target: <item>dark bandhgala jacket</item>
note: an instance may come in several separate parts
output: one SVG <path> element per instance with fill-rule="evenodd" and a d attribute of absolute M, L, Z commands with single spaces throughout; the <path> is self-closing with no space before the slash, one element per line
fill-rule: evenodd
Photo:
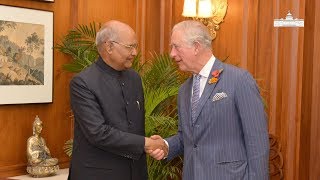
<path fill-rule="evenodd" d="M 133 70 L 117 71 L 108 66 L 100 57 L 97 61 L 73 78 L 70 84 L 71 100 L 71 104 L 75 119 L 73 151 L 70 168 L 69 179 L 74 180 L 143 180 L 147 179 L 146 155 L 144 152 L 145 121 L 144 114 L 144 98 L 141 79 L 137 73 Z"/>

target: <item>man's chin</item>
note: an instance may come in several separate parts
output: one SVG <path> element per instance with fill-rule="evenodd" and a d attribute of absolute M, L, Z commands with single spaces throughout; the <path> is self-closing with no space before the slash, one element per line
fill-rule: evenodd
<path fill-rule="evenodd" d="M 186 68 L 183 66 L 179 64 L 178 63 L 178 67 L 180 71 L 186 71 Z"/>
<path fill-rule="evenodd" d="M 129 64 L 129 62 L 125 64 L 125 68 L 127 69 L 131 68 L 133 63 L 131 61 Z"/>

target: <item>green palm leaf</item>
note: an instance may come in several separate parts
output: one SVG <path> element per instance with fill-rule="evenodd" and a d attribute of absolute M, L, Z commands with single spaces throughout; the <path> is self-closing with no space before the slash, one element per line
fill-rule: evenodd
<path fill-rule="evenodd" d="M 159 105 L 169 98 L 170 98 L 177 95 L 179 87 L 160 87 L 156 89 L 150 88 L 146 88 L 148 87 L 144 86 L 145 94 L 145 104 L 146 116 L 157 114 L 161 113 L 162 110 L 155 109 L 159 106 Z M 159 111 L 156 111 L 157 110 Z"/>
<path fill-rule="evenodd" d="M 177 157 L 177 158 L 173 160 L 168 162 L 162 161 L 158 161 L 149 156 L 147 156 L 148 171 L 149 179 L 154 180 L 159 180 L 168 179 L 168 177 L 171 179 L 179 179 L 179 178 L 181 174 L 182 162 L 183 162 L 181 157 Z M 168 137 L 173 135 L 176 133 L 178 125 L 177 123 L 177 119 L 172 117 L 164 116 L 156 115 L 158 116 L 146 116 L 146 136 L 150 136 L 156 134 L 157 134 L 163 137 Z"/>
<path fill-rule="evenodd" d="M 73 143 L 73 139 L 69 139 L 71 140 L 66 141 L 64 147 L 63 148 L 66 154 L 70 157 L 72 156 Z"/>
<path fill-rule="evenodd" d="M 158 54 L 154 53 L 151 60 L 147 61 L 146 67 L 143 69 L 145 69 L 145 73 L 143 75 L 143 80 L 145 84 L 146 85 L 151 88 L 156 89 L 160 87 L 164 87 L 179 86 L 179 84 L 181 84 L 178 80 L 179 78 L 178 67 L 174 64 L 172 59 L 170 58 L 168 54 L 156 55 Z"/>
<path fill-rule="evenodd" d="M 74 29 L 69 31 L 67 35 L 63 38 L 62 42 L 55 47 L 57 49 L 61 52 L 69 55 L 72 57 L 73 61 L 67 64 L 63 65 L 63 69 L 68 71 L 71 72 L 79 72 L 85 68 L 93 63 L 97 58 L 98 54 L 95 43 L 97 28 L 95 23 L 90 23 L 90 25 L 89 26 L 83 25 L 79 25 Z M 100 30 L 101 24 L 98 25 L 98 26 Z"/>
<path fill-rule="evenodd" d="M 154 115 L 156 116 L 146 116 L 146 127 L 145 132 L 146 130 L 146 136 L 148 136 L 148 137 L 152 135 L 157 134 L 163 137 L 168 137 L 173 135 L 177 133 L 176 132 L 178 127 L 178 125 L 176 117 L 163 116 L 159 115 Z"/>
<path fill-rule="evenodd" d="M 173 63 L 173 61 L 167 53 L 158 55 L 159 54 L 154 53 L 151 58 L 144 63 L 140 64 L 139 62 L 139 58 L 136 58 L 133 64 L 133 67 L 141 76 L 143 84 L 145 97 L 145 102 L 146 116 L 157 114 L 169 114 L 164 112 L 168 110 L 169 105 L 173 113 L 177 107 L 173 104 L 171 100 L 177 95 L 179 87 L 181 83 L 181 76 L 178 71 L 178 67 Z M 136 56 L 140 58 L 140 55 Z"/>

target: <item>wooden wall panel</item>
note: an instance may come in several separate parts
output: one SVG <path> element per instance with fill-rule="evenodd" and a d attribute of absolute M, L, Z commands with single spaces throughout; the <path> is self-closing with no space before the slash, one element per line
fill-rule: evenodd
<path fill-rule="evenodd" d="M 117 20 L 124 22 L 128 24 L 136 31 L 139 42 L 141 53 L 143 57 L 142 60 L 146 57 L 150 57 L 150 52 L 159 52 L 160 46 L 160 1 L 134 0 L 136 1 L 128 0 L 94 0 L 90 1 L 84 0 L 72 0 L 71 6 L 75 8 L 74 9 L 75 13 L 73 13 L 72 18 L 78 22 L 73 22 L 74 25 L 81 24 L 88 24 L 92 22 L 103 23 L 112 19 Z"/>
<path fill-rule="evenodd" d="M 89 0 L 91 1 L 85 0 L 79 0 L 74 2 L 74 3 L 78 3 L 78 11 L 76 15 L 78 16 L 78 22 L 76 23 L 83 24 L 88 24 L 92 22 L 103 23 L 109 20 L 115 19 L 129 24 L 134 30 L 135 28 L 135 23 L 136 1 L 120 0 Z"/>
<path fill-rule="evenodd" d="M 313 38 L 309 43 L 313 40 L 314 48 L 314 52 L 312 62 L 312 90 L 312 95 L 311 104 L 312 112 L 310 122 L 311 129 L 309 138 L 311 143 L 310 145 L 309 178 L 311 180 L 315 180 L 319 179 L 320 175 L 320 140 L 319 142 L 320 136 L 320 108 L 319 104 L 320 100 L 320 81 L 319 77 L 320 73 L 320 14 L 319 10 L 320 6 L 320 2 L 315 0 L 315 6 L 306 8 L 307 11 L 310 8 L 314 8 L 314 33 Z M 306 63 L 310 63 L 310 59 L 305 59 Z M 303 93 L 302 96 L 303 98 Z M 301 119 L 304 120 L 306 119 Z"/>
<path fill-rule="evenodd" d="M 317 180 L 320 176 L 320 140 L 319 142 L 320 135 L 319 131 L 320 127 L 320 108 L 319 104 L 320 100 L 320 82 L 319 78 L 320 70 L 320 42 L 320 14 L 318 10 L 320 7 L 320 1 L 306 0 L 305 32 L 304 47 L 304 55 L 302 83 L 303 85 L 302 96 L 301 129 L 300 141 L 301 141 L 299 177 L 301 179 Z"/>
<path fill-rule="evenodd" d="M 139 46 L 142 56 L 141 60 L 144 61 L 152 57 L 152 53 L 159 53 L 161 48 L 160 47 L 160 43 L 161 45 L 160 39 L 162 39 L 162 45 L 164 40 L 163 36 L 164 26 L 160 26 L 161 22 L 165 23 L 164 22 L 164 17 L 160 15 L 166 10 L 161 8 L 161 4 L 164 8 L 166 2 L 158 1 L 140 0 L 135 1 L 137 5 L 136 22 L 136 32 L 139 39 Z"/>
<path fill-rule="evenodd" d="M 273 68 L 277 68 L 275 77 L 277 77 L 271 81 L 276 81 L 277 85 L 272 91 L 276 93 L 269 96 L 276 96 L 275 101 L 269 101 L 270 106 L 274 108 L 273 116 L 268 120 L 273 123 L 272 129 L 279 138 L 282 144 L 282 150 L 284 157 L 284 171 L 287 179 L 293 179 L 297 177 L 298 157 L 300 145 L 299 136 L 300 132 L 299 125 L 301 120 L 300 117 L 300 111 L 299 107 L 301 98 L 301 70 L 302 66 L 300 66 L 302 61 L 303 48 L 301 46 L 303 43 L 303 28 L 273 28 L 274 30 L 272 35 L 275 37 L 273 43 L 277 49 L 272 49 L 276 52 L 275 57 L 270 60 L 274 61 Z M 276 13 L 272 18 L 284 18 L 290 9 L 294 17 L 304 18 L 304 1 L 282 1 L 274 2 L 273 8 Z M 262 43 L 268 43 L 267 41 Z"/>
<path fill-rule="evenodd" d="M 235 64 L 243 66 L 241 59 L 242 59 L 243 43 L 242 39 L 247 36 L 248 32 L 244 32 L 243 25 L 243 14 L 248 12 L 244 12 L 245 8 L 241 1 L 228 1 L 228 8 L 226 16 L 223 23 L 220 24 L 220 29 L 217 33 L 217 37 L 213 42 L 213 50 L 214 54 L 218 59 L 223 60 L 227 58 L 227 62 L 231 64 Z M 247 49 L 244 50 L 246 52 Z M 245 52 L 244 56 L 246 56 Z"/>
<path fill-rule="evenodd" d="M 54 60 L 53 103 L 45 104 L 31 104 L 9 105 L 0 105 L 0 137 L 2 145 L 1 144 L 0 159 L 0 177 L 17 175 L 26 173 L 25 169 L 27 161 L 26 156 L 26 139 L 32 135 L 32 124 L 36 115 L 39 115 L 44 124 L 42 135 L 45 139 L 50 150 L 53 156 L 59 158 L 61 168 L 68 166 L 69 159 L 63 151 L 62 147 L 65 141 L 70 138 L 71 121 L 68 118 L 67 112 L 69 111 L 69 92 L 68 87 L 69 79 L 68 75 L 61 74 L 61 65 L 67 62 L 67 57 L 64 56 L 56 51 L 54 51 Z M 70 1 L 57 1 L 54 3 L 47 3 L 36 1 L 24 1 L 18 0 L 14 1 L 10 0 L 0 0 L 0 4 L 10 5 L 29 8 L 39 9 L 43 10 L 54 11 L 54 43 L 58 42 L 59 38 L 69 29 L 70 15 L 69 11 L 70 7 Z"/>
<path fill-rule="evenodd" d="M 168 52 L 169 50 L 169 46 L 170 42 L 169 41 L 171 29 L 172 21 L 172 17 L 173 0 L 161 0 L 160 9 L 160 53 Z"/>

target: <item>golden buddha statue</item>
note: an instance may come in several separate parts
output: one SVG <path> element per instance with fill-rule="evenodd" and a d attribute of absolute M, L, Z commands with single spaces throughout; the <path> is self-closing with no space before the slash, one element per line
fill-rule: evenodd
<path fill-rule="evenodd" d="M 27 155 L 28 161 L 27 172 L 31 175 L 35 177 L 40 177 L 49 176 L 55 174 L 59 169 L 58 163 L 58 159 L 54 158 L 52 158 L 49 150 L 47 146 L 46 145 L 45 140 L 40 136 L 42 129 L 42 122 L 37 115 L 33 124 L 33 135 L 27 139 Z"/>

